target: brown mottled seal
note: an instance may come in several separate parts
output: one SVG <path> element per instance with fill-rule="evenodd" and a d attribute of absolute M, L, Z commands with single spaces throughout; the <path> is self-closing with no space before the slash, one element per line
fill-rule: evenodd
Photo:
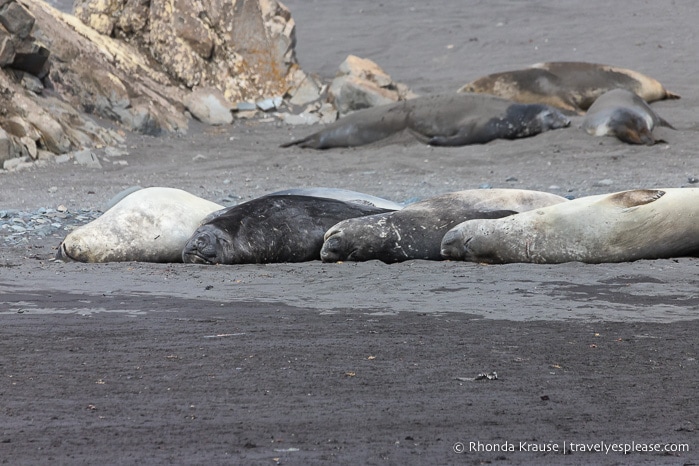
<path fill-rule="evenodd" d="M 491 94 L 523 103 L 541 103 L 580 114 L 587 110 L 598 97 L 609 90 L 620 88 L 632 91 L 648 102 L 666 99 L 679 99 L 680 96 L 669 91 L 657 80 L 632 70 L 607 65 L 581 62 L 549 62 L 536 64 L 525 69 L 502 72 L 482 77 L 460 88 L 458 92 L 479 93 Z"/>
<path fill-rule="evenodd" d="M 320 253 L 323 262 L 380 260 L 387 263 L 399 262 L 414 259 L 441 260 L 440 243 L 445 232 L 459 223 L 471 218 L 496 218 L 568 201 L 564 198 L 550 193 L 513 189 L 477 189 L 444 194 L 411 204 L 399 211 L 345 220 L 331 227 L 325 234 L 325 241 Z"/>
<path fill-rule="evenodd" d="M 615 136 L 622 141 L 633 144 L 643 144 L 652 145 L 659 141 L 655 139 L 652 132 L 655 127 L 660 125 L 672 128 L 670 124 L 662 118 L 658 116 L 648 104 L 636 94 L 625 89 L 614 89 L 600 96 L 588 110 L 582 124 L 583 129 L 589 134 L 596 136 Z"/>
<path fill-rule="evenodd" d="M 152 187 L 138 190 L 126 196 L 95 220 L 74 230 L 66 236 L 59 248 L 56 258 L 60 260 L 71 260 L 83 262 L 106 262 L 129 261 L 154 262 L 181 262 L 182 249 L 191 235 L 208 214 L 224 207 L 178 189 L 162 187 Z"/>
<path fill-rule="evenodd" d="M 494 220 L 469 220 L 458 225 L 445 234 L 442 243 L 442 255 L 446 258 L 488 263 L 559 263 L 575 261 L 590 263 L 617 262 L 696 255 L 699 251 L 699 188 L 678 188 L 672 189 L 631 190 L 612 194 L 580 198 L 569 202 Z"/>
<path fill-rule="evenodd" d="M 434 146 L 455 146 L 486 143 L 498 138 L 511 139 L 532 136 L 551 129 L 563 128 L 570 124 L 570 120 L 556 109 L 541 104 L 520 104 L 508 100 L 481 94 L 463 94 L 452 93 L 427 96 L 357 111 L 304 138 L 292 141 L 281 146 L 286 147 L 295 145 L 306 148 L 323 149 L 335 147 L 349 147 L 370 144 L 407 130 L 420 140 Z"/>
<path fill-rule="evenodd" d="M 319 260 L 324 234 L 328 228 L 344 219 L 386 212 L 389 210 L 370 205 L 303 195 L 282 194 L 263 196 L 226 209 L 200 226 L 189 239 L 181 252 L 183 262 L 203 264 L 231 264 L 297 262 Z"/>

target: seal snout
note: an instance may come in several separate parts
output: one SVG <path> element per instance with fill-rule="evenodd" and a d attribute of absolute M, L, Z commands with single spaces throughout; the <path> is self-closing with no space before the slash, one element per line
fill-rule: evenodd
<path fill-rule="evenodd" d="M 320 253 L 321 260 L 324 262 L 336 262 L 346 258 L 343 253 L 342 244 L 342 239 L 341 230 L 336 230 L 328 232 Z"/>
<path fill-rule="evenodd" d="M 463 238 L 463 234 L 454 228 L 446 233 L 442 240 L 440 253 L 444 259 L 463 260 L 465 255 L 465 244 Z"/>
<path fill-rule="evenodd" d="M 198 263 L 213 264 L 216 257 L 216 245 L 217 243 L 215 235 L 210 232 L 199 232 L 189 239 L 184 248 L 183 247 L 182 258 L 183 262 L 188 263 Z"/>

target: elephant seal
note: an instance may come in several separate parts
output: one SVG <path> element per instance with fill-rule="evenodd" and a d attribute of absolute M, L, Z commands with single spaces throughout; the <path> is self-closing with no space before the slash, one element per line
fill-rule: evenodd
<path fill-rule="evenodd" d="M 643 144 L 652 145 L 660 141 L 655 139 L 652 132 L 655 127 L 660 125 L 673 128 L 667 121 L 657 115 L 647 103 L 636 94 L 625 89 L 614 89 L 600 96 L 587 111 L 582 124 L 583 129 L 589 134 L 596 136 L 615 136 L 622 141 L 632 144 Z"/>
<path fill-rule="evenodd" d="M 442 241 L 442 254 L 444 258 L 487 263 L 561 263 L 575 261 L 590 263 L 619 262 L 676 257 L 699 254 L 699 188 L 676 188 L 672 189 L 641 189 L 576 199 L 569 202 L 494 220 L 469 220 L 458 225 L 446 233 Z"/>
<path fill-rule="evenodd" d="M 319 256 L 323 262 L 380 260 L 386 263 L 393 263 L 414 259 L 441 260 L 440 245 L 443 235 L 454 226 L 468 219 L 477 218 L 498 218 L 529 210 L 568 201 L 564 197 L 542 192 L 512 189 L 477 189 L 455 192 L 436 196 L 410 205 L 398 211 L 345 220 L 331 227 L 325 234 L 325 240 Z"/>
<path fill-rule="evenodd" d="M 226 209 L 219 215 L 198 227 L 181 251 L 183 262 L 203 264 L 232 264 L 318 261 L 324 233 L 331 226 L 344 219 L 387 212 L 387 209 L 333 199 L 294 195 L 266 195 Z"/>
<path fill-rule="evenodd" d="M 281 147 L 299 146 L 304 148 L 325 149 L 335 147 L 352 147 L 373 143 L 407 130 L 419 140 L 433 146 L 458 146 L 470 144 L 483 144 L 498 138 L 511 139 L 532 136 L 548 130 L 566 127 L 571 123 L 567 117 L 553 107 L 537 104 L 520 104 L 508 100 L 482 94 L 453 93 L 425 96 L 357 111 L 304 138 L 285 143 Z"/>
<path fill-rule="evenodd" d="M 59 246 L 56 259 L 65 261 L 98 262 L 138 261 L 147 262 L 181 262 L 181 252 L 187 240 L 207 215 L 224 207 L 179 189 L 162 187 L 151 187 L 138 190 L 126 196 L 93 221 L 76 229 L 67 235 Z"/>
<path fill-rule="evenodd" d="M 477 79 L 461 87 L 457 92 L 480 93 L 491 94 L 523 103 L 539 103 L 553 106 L 574 113 L 581 114 L 590 107 L 597 98 L 609 90 L 620 88 L 632 91 L 648 102 L 666 99 L 680 99 L 679 95 L 669 91 L 657 80 L 632 70 L 607 65 L 581 62 L 549 62 L 535 64 L 528 68 L 491 74 Z"/>
<path fill-rule="evenodd" d="M 307 188 L 293 188 L 274 192 L 269 194 L 269 196 L 291 195 L 296 195 L 327 198 L 332 199 L 355 203 L 360 203 L 391 210 L 399 210 L 403 208 L 401 204 L 385 199 L 371 195 L 355 191 L 337 188 L 313 187 Z"/>

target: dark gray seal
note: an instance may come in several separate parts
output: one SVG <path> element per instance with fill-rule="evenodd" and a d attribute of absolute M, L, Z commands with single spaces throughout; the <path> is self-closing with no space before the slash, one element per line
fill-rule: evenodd
<path fill-rule="evenodd" d="M 591 106 L 598 97 L 610 90 L 620 88 L 634 92 L 647 102 L 666 99 L 680 99 L 679 95 L 669 91 L 657 80 L 636 71 L 607 65 L 582 62 L 549 62 L 535 64 L 528 68 L 491 74 L 477 79 L 461 87 L 458 92 L 483 93 L 497 96 L 523 103 L 538 103 L 550 105 L 568 111 L 581 114 Z"/>
<path fill-rule="evenodd" d="M 373 206 L 317 197 L 292 195 L 267 195 L 226 209 L 200 226 L 188 240 L 182 251 L 182 260 L 186 263 L 213 264 L 231 264 L 297 262 L 319 260 L 325 230 L 344 219 L 385 212 L 389 210 Z"/>
<path fill-rule="evenodd" d="M 623 89 L 614 89 L 600 96 L 588 110 L 584 118 L 582 126 L 587 133 L 596 136 L 614 136 L 626 143 L 652 145 L 661 140 L 655 138 L 652 132 L 655 127 L 660 125 L 673 128 L 667 121 L 657 115 L 645 101 L 633 92 Z"/>
<path fill-rule="evenodd" d="M 546 105 L 534 104 L 521 104 L 492 96 L 477 94 L 453 93 L 427 96 L 357 111 L 325 127 L 320 131 L 303 138 L 282 145 L 281 147 L 299 146 L 304 148 L 325 149 L 335 147 L 352 147 L 376 142 L 407 130 L 421 141 L 434 146 L 458 146 L 472 144 L 483 144 L 498 138 L 513 139 L 532 136 L 548 130 L 566 127 L 571 121 L 558 110 Z"/>
<path fill-rule="evenodd" d="M 338 188 L 316 187 L 305 187 L 303 188 L 292 188 L 273 192 L 268 196 L 293 195 L 319 197 L 339 200 L 347 202 L 359 203 L 392 210 L 401 210 L 403 206 L 395 202 L 368 194 L 350 190 Z"/>
<path fill-rule="evenodd" d="M 564 198 L 550 193 L 512 189 L 479 189 L 455 192 L 441 195 L 412 204 L 399 211 L 345 220 L 331 227 L 325 234 L 325 241 L 320 253 L 321 260 L 325 262 L 381 260 L 386 263 L 393 263 L 414 259 L 441 260 L 440 247 L 442 238 L 448 230 L 467 219 L 482 218 L 499 218 L 521 212 L 568 201 Z"/>

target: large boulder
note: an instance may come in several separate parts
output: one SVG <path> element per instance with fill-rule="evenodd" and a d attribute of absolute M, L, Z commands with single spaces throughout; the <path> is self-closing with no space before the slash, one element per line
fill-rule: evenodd
<path fill-rule="evenodd" d="M 409 99 L 417 96 L 403 84 L 394 82 L 391 77 L 372 60 L 361 58 L 350 54 L 340 66 L 336 77 L 331 84 L 328 93 L 328 99 L 334 105 L 341 116 L 365 108 L 393 103 L 397 101 Z"/>

